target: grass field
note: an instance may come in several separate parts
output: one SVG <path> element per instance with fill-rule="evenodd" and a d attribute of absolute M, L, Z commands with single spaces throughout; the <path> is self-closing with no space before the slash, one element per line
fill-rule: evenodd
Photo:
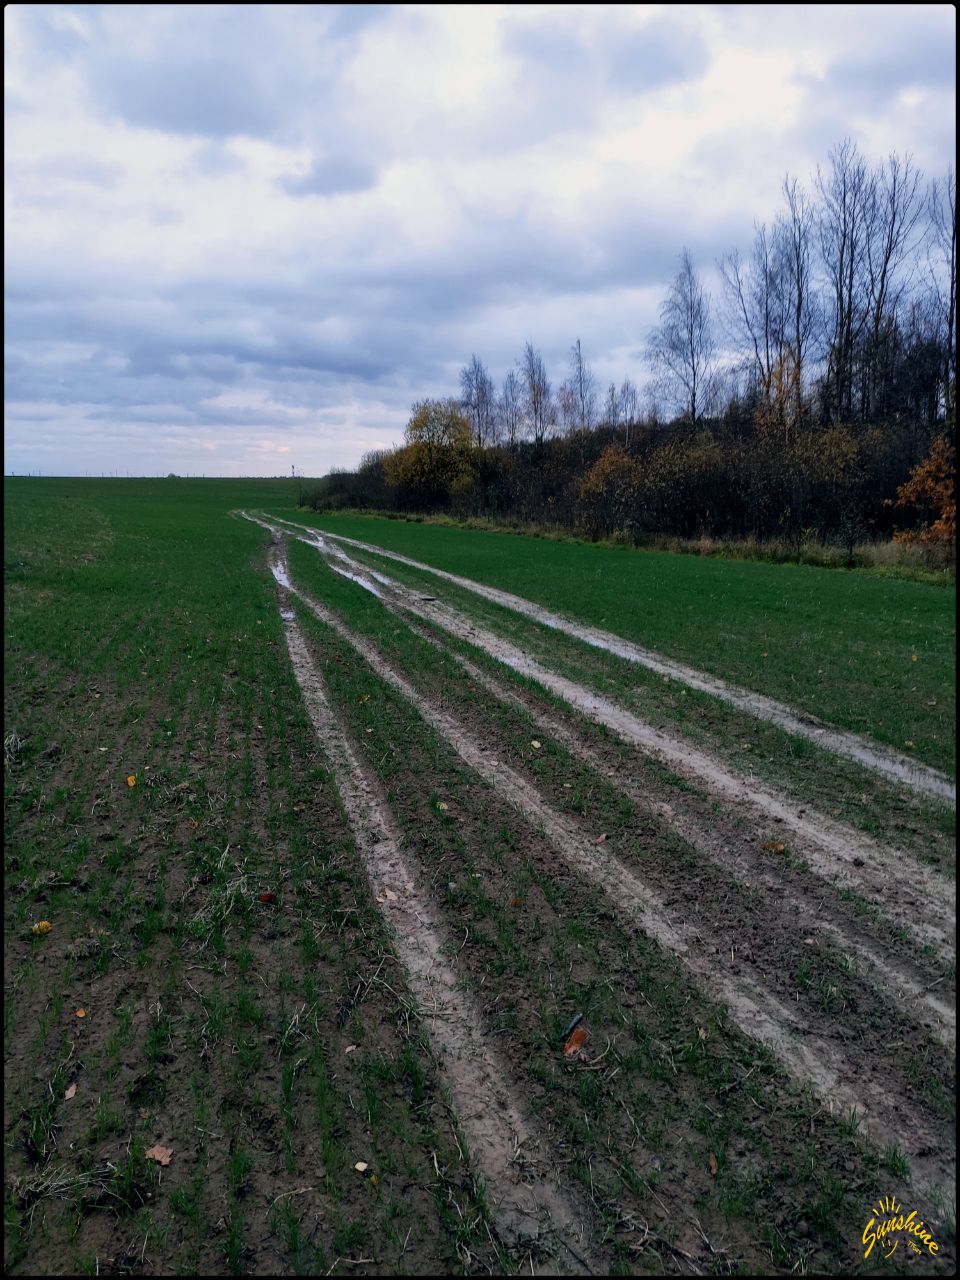
<path fill-rule="evenodd" d="M 692 557 L 653 551 L 605 548 L 369 517 L 318 517 L 310 513 L 296 517 L 310 524 L 381 546 L 477 581 L 511 591 L 792 704 L 841 727 L 865 733 L 937 767 L 955 772 L 955 743 L 952 704 L 956 589 L 884 578 L 866 572 Z"/>
<path fill-rule="evenodd" d="M 382 557 L 304 544 L 263 511 L 300 522 L 290 481 L 28 481 L 6 481 L 5 875 L 5 1257 L 10 1274 L 742 1274 L 954 1270 L 954 810 L 769 726 Z M 952 593 L 944 588 L 829 571 L 622 552 L 381 521 L 340 520 L 323 525 L 544 603 L 952 770 Z M 863 1229 L 883 1196 L 918 1210 L 939 1247 L 864 1259 Z M 535 673 L 503 659 L 515 649 L 537 664 Z M 598 693 L 617 716 L 588 713 Z"/>

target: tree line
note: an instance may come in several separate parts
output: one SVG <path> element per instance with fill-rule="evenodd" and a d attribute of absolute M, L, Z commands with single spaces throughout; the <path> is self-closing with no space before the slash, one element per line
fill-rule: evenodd
<path fill-rule="evenodd" d="M 789 175 L 783 180 L 781 209 L 770 223 L 755 224 L 749 250 L 729 252 L 716 265 L 717 292 L 712 295 L 686 247 L 642 354 L 648 376 L 641 390 L 628 376 L 601 388 L 577 339 L 570 348 L 566 375 L 554 390 L 543 355 L 530 340 L 498 384 L 476 353 L 460 371 L 458 394 L 415 404 L 402 447 L 366 455 L 356 472 L 332 472 L 310 497 L 317 507 L 353 506 L 562 524 L 598 536 L 617 534 L 639 541 L 651 534 L 793 540 L 812 536 L 849 545 L 898 531 L 944 542 L 955 536 L 953 496 L 956 364 L 956 192 L 954 172 L 928 182 L 909 158 L 892 154 L 873 167 L 847 139 L 834 147 L 807 187 Z"/>

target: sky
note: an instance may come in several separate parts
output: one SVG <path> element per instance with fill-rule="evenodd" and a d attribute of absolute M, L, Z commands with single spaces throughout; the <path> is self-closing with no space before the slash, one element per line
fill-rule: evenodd
<path fill-rule="evenodd" d="M 529 339 L 541 350 L 555 386 L 566 374 L 570 346 L 577 338 L 600 383 L 646 380 L 642 349 L 685 245 L 708 281 L 720 254 L 749 245 L 754 222 L 775 215 L 785 172 L 807 184 L 834 144 L 849 135 L 871 160 L 908 152 L 929 177 L 943 175 L 955 149 L 955 11 L 951 5 L 441 6 L 9 5 L 5 10 L 5 473 L 92 474 L 320 475 L 400 441 L 414 400 L 457 393 L 459 370 L 476 352 L 499 382 Z"/>

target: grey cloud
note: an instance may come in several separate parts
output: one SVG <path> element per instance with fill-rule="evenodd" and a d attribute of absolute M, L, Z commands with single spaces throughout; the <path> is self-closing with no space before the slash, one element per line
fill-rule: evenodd
<path fill-rule="evenodd" d="M 323 195 L 330 196 L 367 190 L 376 184 L 377 170 L 370 162 L 359 157 L 341 156 L 327 156 L 314 160 L 309 171 L 303 176 L 281 178 L 278 184 L 289 194 L 297 196 Z"/>
<path fill-rule="evenodd" d="M 168 132 L 210 135 L 223 138 L 238 134 L 261 134 L 269 129 L 275 118 L 274 110 L 246 69 L 226 59 L 183 57 L 171 62 L 144 59 L 113 61 L 102 69 L 97 79 L 97 93 L 104 107 L 132 124 L 157 128 Z"/>
<path fill-rule="evenodd" d="M 120 164 L 90 158 L 67 155 L 59 155 L 39 162 L 34 169 L 34 173 L 59 181 L 70 181 L 85 185 L 108 189 L 116 186 L 123 174 L 123 168 Z"/>
<path fill-rule="evenodd" d="M 667 19 L 654 19 L 638 31 L 617 34 L 606 52 L 606 66 L 611 83 L 623 91 L 633 94 L 650 92 L 666 84 L 689 80 L 699 76 L 706 70 L 709 60 L 707 48 L 699 36 Z"/>

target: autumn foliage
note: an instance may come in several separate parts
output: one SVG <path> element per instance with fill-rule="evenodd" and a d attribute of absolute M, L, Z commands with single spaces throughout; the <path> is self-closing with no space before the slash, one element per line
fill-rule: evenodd
<path fill-rule="evenodd" d="M 955 449 L 943 435 L 935 440 L 929 454 L 914 468 L 906 482 L 898 488 L 895 506 L 899 508 L 920 508 L 934 517 L 920 531 L 898 531 L 893 537 L 899 542 L 950 543 L 956 541 L 956 462 Z"/>
<path fill-rule="evenodd" d="M 387 483 L 400 495 L 417 504 L 442 504 L 467 490 L 474 481 L 476 464 L 471 424 L 455 399 L 437 400 L 427 399 L 416 404 L 406 429 L 406 445 L 386 457 L 383 464 Z"/>

